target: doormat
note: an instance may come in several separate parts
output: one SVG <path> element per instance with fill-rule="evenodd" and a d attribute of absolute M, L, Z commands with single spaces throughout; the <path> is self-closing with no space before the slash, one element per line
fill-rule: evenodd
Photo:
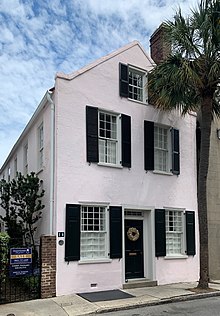
<path fill-rule="evenodd" d="M 132 295 L 127 293 L 120 290 L 109 290 L 107 291 L 103 291 L 84 293 L 78 293 L 79 296 L 91 302 L 105 301 L 123 299 L 135 297 Z"/>

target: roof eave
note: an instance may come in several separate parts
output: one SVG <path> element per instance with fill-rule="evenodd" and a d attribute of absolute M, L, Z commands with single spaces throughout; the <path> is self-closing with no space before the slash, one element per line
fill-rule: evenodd
<path fill-rule="evenodd" d="M 16 142 L 12 148 L 5 161 L 0 169 L 0 174 L 1 174 L 15 153 L 19 145 L 25 137 L 30 129 L 34 121 L 35 121 L 39 114 L 46 105 L 48 103 L 47 94 L 52 94 L 48 92 L 50 91 L 46 91 L 45 95 L 43 97 L 34 113 L 29 121 L 25 127 L 23 131 Z"/>

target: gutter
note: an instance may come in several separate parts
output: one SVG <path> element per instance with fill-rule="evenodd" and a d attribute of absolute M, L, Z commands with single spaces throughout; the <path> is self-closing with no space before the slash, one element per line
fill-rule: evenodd
<path fill-rule="evenodd" d="M 50 106 L 50 141 L 51 139 L 50 146 L 50 190 L 49 209 L 49 234 L 53 236 L 54 231 L 53 229 L 54 201 L 54 171 L 55 151 L 55 105 L 51 97 L 51 94 L 48 90 L 46 96 Z"/>

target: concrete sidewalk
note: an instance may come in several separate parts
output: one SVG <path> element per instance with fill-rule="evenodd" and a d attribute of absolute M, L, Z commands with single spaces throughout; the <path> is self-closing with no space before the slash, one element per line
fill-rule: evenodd
<path fill-rule="evenodd" d="M 201 294 L 196 294 L 189 290 L 196 287 L 198 283 L 182 283 L 141 288 L 122 290 L 125 292 L 131 294 L 136 297 L 117 300 L 97 302 L 91 303 L 75 294 L 47 299 L 36 300 L 23 302 L 0 305 L 0 316 L 67 316 L 86 315 L 125 309 L 136 307 L 159 304 L 163 304 L 176 301 L 189 300 L 214 296 L 220 296 L 220 281 L 213 281 L 209 286 L 215 291 Z"/>

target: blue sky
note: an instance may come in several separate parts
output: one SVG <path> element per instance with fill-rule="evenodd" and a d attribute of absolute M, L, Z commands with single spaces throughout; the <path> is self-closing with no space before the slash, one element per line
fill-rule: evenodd
<path fill-rule="evenodd" d="M 180 6 L 185 15 L 197 4 L 198 0 L 0 0 L 0 87 L 0 164 L 1 166 L 36 108 L 47 89 L 53 87 L 56 72 L 70 73 L 134 40 L 139 40 L 148 53 L 149 49 L 149 37 L 164 19 L 171 19 Z"/>

